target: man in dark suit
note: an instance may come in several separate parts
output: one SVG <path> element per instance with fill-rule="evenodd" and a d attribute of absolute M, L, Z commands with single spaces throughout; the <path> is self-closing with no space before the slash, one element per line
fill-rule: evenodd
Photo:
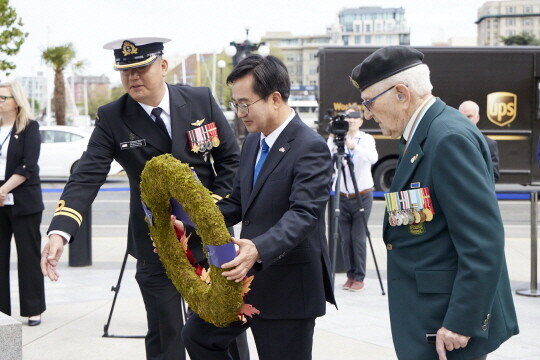
<path fill-rule="evenodd" d="M 519 332 L 510 286 L 504 252 L 504 230 L 494 188 L 490 152 L 480 131 L 460 113 L 431 95 L 432 86 L 427 65 L 422 63 L 423 53 L 406 46 L 392 46 L 376 50 L 352 71 L 351 80 L 361 91 L 366 119 L 372 119 L 379 123 L 384 135 L 402 139 L 402 153 L 390 190 L 386 195 L 387 205 L 383 234 L 387 249 L 388 265 L 389 308 L 394 347 L 400 360 L 458 359 L 464 360 L 483 359 L 503 342 Z"/>
<path fill-rule="evenodd" d="M 188 320 L 182 334 L 191 360 L 227 359 L 225 352 L 228 344 L 236 335 L 251 327 L 260 359 L 300 360 L 311 359 L 312 343 L 316 317 L 325 315 L 326 301 L 335 303 L 330 277 L 330 267 L 325 232 L 324 210 L 329 197 L 332 168 L 331 156 L 324 139 L 304 124 L 287 103 L 290 91 L 290 82 L 286 66 L 277 58 L 251 55 L 240 62 L 227 79 L 232 88 L 233 106 L 249 132 L 242 149 L 240 164 L 231 196 L 218 203 L 228 226 L 241 222 L 243 226 L 239 239 L 233 241 L 239 248 L 237 258 L 223 265 L 227 279 L 239 282 L 247 275 L 255 275 L 245 302 L 258 309 L 260 314 L 247 319 L 247 324 L 236 324 L 226 328 L 217 328 L 195 316 Z"/>
<path fill-rule="evenodd" d="M 181 330 L 183 326 L 181 296 L 166 275 L 164 268 L 153 249 L 141 204 L 139 186 L 141 173 L 147 161 L 158 155 L 169 153 L 191 166 L 204 186 L 211 190 L 216 201 L 230 193 L 234 176 L 237 170 L 239 158 L 239 150 L 229 124 L 207 88 L 169 85 L 163 81 L 169 64 L 162 57 L 163 43 L 170 40 L 161 38 L 134 38 L 108 43 L 103 47 L 114 50 L 116 62 L 115 69 L 120 71 L 122 83 L 127 93 L 115 101 L 101 107 L 98 111 L 95 130 L 75 172 L 70 178 L 63 192 L 49 229 L 49 241 L 45 246 L 42 256 L 42 272 L 54 281 L 58 279 L 56 268 L 65 244 L 76 234 L 85 212 L 93 201 L 101 185 L 105 182 L 112 160 L 117 160 L 126 171 L 130 184 L 130 213 L 128 233 L 128 252 L 138 260 L 136 277 L 142 293 L 147 313 L 148 331 L 146 338 L 146 359 L 185 359 L 185 353 L 181 337 Z"/>
<path fill-rule="evenodd" d="M 462 103 L 459 107 L 459 111 L 467 117 L 473 124 L 477 125 L 480 119 L 479 108 L 478 104 L 472 101 L 468 100 Z M 499 168 L 499 158 L 497 142 L 485 135 L 483 135 L 488 145 L 490 151 L 493 170 L 494 180 L 497 184 L 500 175 Z"/>

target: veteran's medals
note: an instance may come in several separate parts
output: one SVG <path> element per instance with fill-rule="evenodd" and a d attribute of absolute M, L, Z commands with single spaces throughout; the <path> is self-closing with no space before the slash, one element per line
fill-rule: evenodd
<path fill-rule="evenodd" d="M 206 153 L 215 147 L 219 147 L 220 143 L 217 127 L 215 122 L 203 125 L 202 122 L 206 119 L 202 119 L 190 124 L 193 125 L 202 125 L 197 127 L 187 132 L 187 135 L 189 140 L 191 151 L 195 153 L 203 153 L 207 159 Z"/>
<path fill-rule="evenodd" d="M 384 195 L 387 209 L 389 225 L 394 226 L 409 225 L 410 232 L 418 235 L 425 232 L 423 225 L 424 222 L 433 221 L 434 211 L 429 191 L 429 188 L 414 188 L 412 189 L 397 192 L 387 193 Z"/>

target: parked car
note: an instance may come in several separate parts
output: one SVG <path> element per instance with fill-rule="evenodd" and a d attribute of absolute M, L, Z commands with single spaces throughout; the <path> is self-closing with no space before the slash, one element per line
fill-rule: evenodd
<path fill-rule="evenodd" d="M 80 128 L 71 126 L 40 126 L 41 143 L 41 150 L 38 164 L 40 168 L 40 178 L 62 178 L 69 177 L 77 167 L 80 157 L 87 147 L 91 133 L 91 129 Z M 113 160 L 108 176 L 117 174 L 123 170 L 120 164 Z"/>

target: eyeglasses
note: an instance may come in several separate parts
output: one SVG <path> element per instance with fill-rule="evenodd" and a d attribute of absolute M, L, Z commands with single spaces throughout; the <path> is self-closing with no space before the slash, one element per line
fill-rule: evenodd
<path fill-rule="evenodd" d="M 368 100 L 362 102 L 362 104 L 367 110 L 371 111 L 372 105 L 375 100 L 379 97 L 391 90 L 399 84 L 396 84 L 380 93 L 374 97 Z"/>
<path fill-rule="evenodd" d="M 12 96 L 0 96 L 0 103 L 2 103 L 6 101 L 6 100 L 10 98 L 15 98 Z"/>
<path fill-rule="evenodd" d="M 230 102 L 230 105 L 232 109 L 236 112 L 240 111 L 239 112 L 244 115 L 248 115 L 249 113 L 249 106 L 253 105 L 254 104 L 263 99 L 264 98 L 261 98 L 249 104 L 237 104 L 233 102 Z"/>

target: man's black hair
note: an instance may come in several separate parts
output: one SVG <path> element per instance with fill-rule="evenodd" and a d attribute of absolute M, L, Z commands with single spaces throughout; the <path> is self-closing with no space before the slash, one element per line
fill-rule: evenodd
<path fill-rule="evenodd" d="M 284 101 L 288 100 L 290 93 L 290 81 L 288 72 L 286 67 L 281 60 L 273 56 L 263 57 L 257 54 L 252 54 L 240 61 L 227 78 L 227 83 L 231 84 L 235 81 L 249 74 L 253 74 L 254 82 L 253 91 L 262 98 L 265 98 L 275 91 L 279 92 Z"/>

